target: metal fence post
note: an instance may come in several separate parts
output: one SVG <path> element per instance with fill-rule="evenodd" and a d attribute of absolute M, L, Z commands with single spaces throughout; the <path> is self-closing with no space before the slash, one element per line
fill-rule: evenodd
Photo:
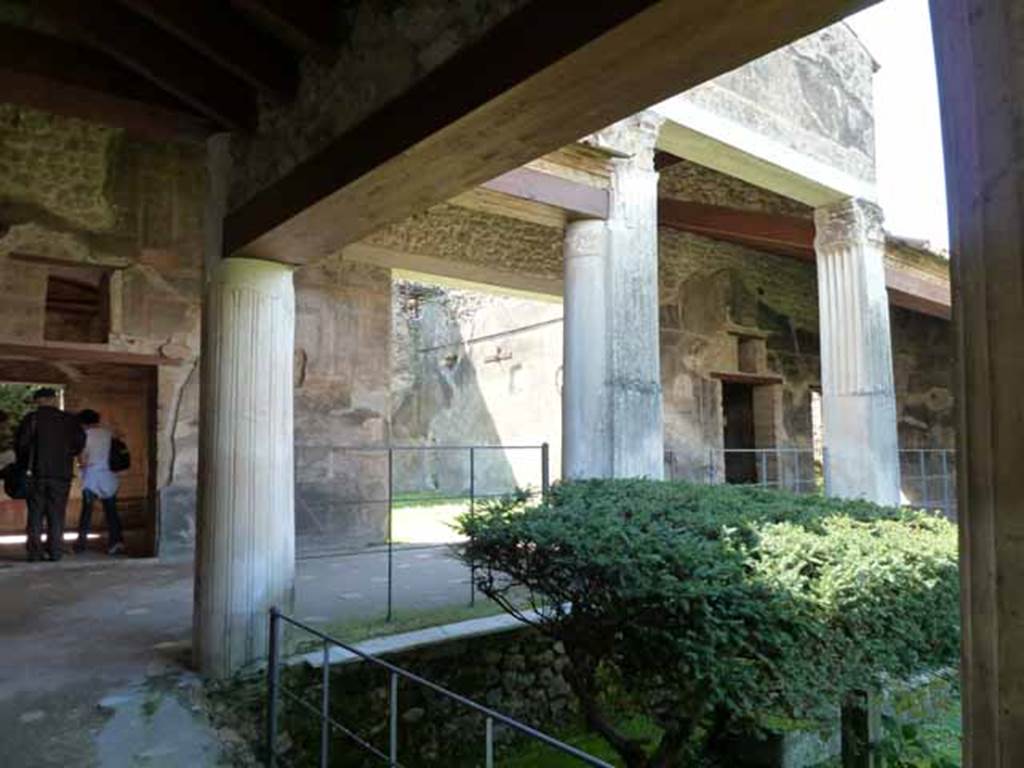
<path fill-rule="evenodd" d="M 715 481 L 715 463 L 714 465 L 715 457 L 714 448 L 709 448 L 708 451 L 707 480 L 709 485 L 713 485 Z"/>
<path fill-rule="evenodd" d="M 826 497 L 831 496 L 830 456 L 828 447 L 823 445 L 822 452 L 822 465 L 824 481 L 824 490 Z"/>
<path fill-rule="evenodd" d="M 802 485 L 803 487 L 802 478 L 800 456 L 800 449 L 797 449 L 794 454 L 795 468 L 794 467 L 795 478 L 794 489 L 796 493 L 802 493 Z"/>
<path fill-rule="evenodd" d="M 944 514 L 947 518 L 951 518 L 950 489 L 949 452 L 945 449 L 941 451 L 942 461 L 942 482 L 943 504 L 943 510 Z"/>
<path fill-rule="evenodd" d="M 269 614 L 269 633 L 267 679 L 267 704 L 266 742 L 267 762 L 270 768 L 275 768 L 276 764 L 279 674 L 280 636 L 280 628 L 279 613 L 277 607 L 271 607 Z"/>
<path fill-rule="evenodd" d="M 485 722 L 485 764 L 486 768 L 493 768 L 494 762 L 494 735 L 493 718 L 488 716 Z"/>
<path fill-rule="evenodd" d="M 926 459 L 925 451 L 922 449 L 918 449 L 920 478 L 921 478 L 921 504 L 924 509 L 930 510 L 930 500 L 929 485 L 927 476 Z"/>
<path fill-rule="evenodd" d="M 760 454 L 760 471 L 761 469 L 758 486 L 767 487 L 768 482 L 767 471 L 767 450 L 759 448 L 757 452 Z"/>
<path fill-rule="evenodd" d="M 389 765 L 393 767 L 398 765 L 398 685 L 399 679 L 397 673 L 391 672 L 389 682 Z"/>
<path fill-rule="evenodd" d="M 469 447 L 469 480 L 470 502 L 470 515 L 475 515 L 475 447 Z M 470 576 L 470 599 L 469 603 L 470 607 L 475 606 L 475 578 L 476 568 L 475 563 L 471 561 L 470 566 L 471 571 Z"/>
<path fill-rule="evenodd" d="M 550 448 L 548 443 L 544 442 L 541 446 L 541 484 L 542 498 L 546 498 L 550 489 Z"/>
<path fill-rule="evenodd" d="M 387 602 L 386 621 L 391 622 L 393 615 L 393 543 L 394 539 L 393 522 L 393 473 L 394 453 L 393 448 L 389 446 L 387 454 L 387 490 L 388 540 L 387 563 Z"/>
<path fill-rule="evenodd" d="M 327 768 L 329 761 L 330 722 L 329 705 L 330 647 L 328 641 L 324 640 L 323 645 L 322 685 L 321 708 L 321 730 L 320 763 L 321 768 Z"/>

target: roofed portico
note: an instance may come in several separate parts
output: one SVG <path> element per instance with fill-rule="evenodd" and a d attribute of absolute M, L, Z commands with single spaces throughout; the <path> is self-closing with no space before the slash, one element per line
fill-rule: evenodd
<path fill-rule="evenodd" d="M 215 200 L 208 208 L 205 282 L 220 292 L 219 274 L 236 257 L 260 260 L 285 283 L 286 265 L 315 264 L 350 247 L 362 260 L 402 258 L 395 250 L 363 241 L 383 227 L 470 192 L 463 205 L 494 206 L 494 195 L 531 199 L 531 215 L 552 216 L 574 230 L 601 229 L 580 217 L 602 218 L 604 195 L 529 176 L 526 181 L 505 174 L 870 4 L 856 0 L 807 3 L 802 0 L 578 2 L 511 2 L 490 13 L 445 10 L 432 16 L 417 5 L 405 16 L 364 8 L 350 20 L 327 14 L 328 35 L 270 2 L 236 2 L 188 19 L 153 4 L 126 1 L 105 5 L 92 28 L 74 3 L 47 3 L 50 21 L 41 21 L 16 2 L 4 37 L 0 99 L 125 126 L 129 131 L 194 140 L 228 128 L 235 131 L 231 165 L 210 164 L 209 191 L 230 209 L 222 217 Z M 1024 32 L 1017 6 L 1008 0 L 933 0 L 940 64 L 954 238 L 953 306 L 958 335 L 967 764 L 1011 767 L 1024 761 L 1024 701 L 1014 681 L 1020 677 L 1020 496 L 1019 329 L 1024 320 L 1021 295 L 1021 142 L 1017 132 Z M 219 410 L 216 423 L 220 437 L 287 423 L 294 345 L 282 334 L 256 332 L 260 324 L 229 316 L 220 328 L 209 322 L 202 352 L 218 376 L 281 381 L 273 395 Z M 266 472 L 268 456 L 243 448 L 217 455 L 211 421 L 204 433 L 202 538 L 207 552 L 222 552 L 238 506 L 229 497 L 240 475 L 261 478 L 267 497 L 285 504 L 280 520 L 261 508 L 257 526 L 269 541 L 288 520 L 289 472 Z M 199 621 L 200 646 L 212 647 L 240 604 L 250 613 L 248 637 L 260 635 L 263 610 L 290 590 L 290 570 L 250 568 L 266 551 L 243 558 L 214 558 L 203 571 L 196 614 L 217 619 Z M 823 209 L 849 199 L 871 199 L 870 188 L 848 168 L 842 176 L 808 167 L 798 180 L 776 158 L 760 157 L 758 183 L 784 186 L 791 197 Z M 869 282 L 859 283 L 869 326 L 880 329 L 886 295 L 935 309 L 945 298 L 933 281 L 886 277 L 882 254 L 874 250 Z M 714 152 L 717 145 L 695 140 L 715 128 L 690 114 L 672 152 Z M 651 301 L 644 300 L 634 316 L 611 317 L 629 332 L 650 327 Z M 288 289 L 265 290 L 267 313 L 295 313 Z M 225 662 L 207 660 L 203 671 L 223 674 L 254 655 L 244 653 Z M 657 383 L 656 367 L 645 357 L 639 379 L 648 389 Z M 247 365 L 224 350 L 243 341 L 250 345 Z M 611 279 L 610 300 L 636 293 Z M 259 40 L 272 66 L 245 53 Z M 574 290 L 557 276 L 542 278 L 549 289 Z M 617 218 L 614 186 L 608 201 L 609 223 Z M 853 250 L 882 247 L 862 236 Z M 170 296 L 176 285 L 149 275 Z M 735 154 L 718 160 L 734 169 Z M 884 390 L 884 360 L 877 367 Z"/>

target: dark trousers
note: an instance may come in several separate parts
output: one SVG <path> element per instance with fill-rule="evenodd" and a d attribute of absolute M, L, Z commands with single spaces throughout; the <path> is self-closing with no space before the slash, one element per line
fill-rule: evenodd
<path fill-rule="evenodd" d="M 41 541 L 43 520 L 46 520 L 47 536 L 47 549 L 52 560 L 60 559 L 62 552 L 63 533 L 67 502 L 70 488 L 70 480 L 53 478 L 33 478 L 29 480 L 27 535 L 27 546 L 29 557 L 38 556 L 42 550 Z"/>
<path fill-rule="evenodd" d="M 116 496 L 100 499 L 104 512 L 108 536 L 108 546 L 122 542 L 122 533 L 121 522 L 117 511 Z M 95 501 L 99 498 L 96 494 L 84 489 L 82 497 L 82 506 L 78 531 L 78 547 L 85 547 L 91 524 L 92 509 Z"/>

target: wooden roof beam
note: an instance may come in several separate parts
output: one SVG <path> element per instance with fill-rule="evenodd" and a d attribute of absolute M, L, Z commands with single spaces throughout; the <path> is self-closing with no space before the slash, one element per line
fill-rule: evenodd
<path fill-rule="evenodd" d="M 83 3 L 78 0 L 37 0 L 56 25 L 70 30 L 83 40 L 174 96 L 225 129 L 233 130 L 254 128 L 257 115 L 256 95 L 246 83 L 147 20 L 112 2 Z"/>
<path fill-rule="evenodd" d="M 815 259 L 814 242 L 815 227 L 813 221 L 791 216 L 750 211 L 700 203 L 661 198 L 659 202 L 659 225 L 813 263 Z M 912 270 L 903 268 L 890 262 L 885 266 L 886 284 L 891 305 L 949 320 L 951 314 L 951 296 L 949 283 L 929 279 Z"/>
<path fill-rule="evenodd" d="M 449 199 L 662 100 L 715 77 L 871 4 L 872 0 L 735 0 L 621 0 L 614 2 L 531 0 L 370 116 L 328 142 L 326 146 L 228 215 L 225 224 L 225 251 L 290 263 L 316 262 L 388 224 Z M 267 6 L 272 0 L 257 0 L 256 5 Z"/>
<path fill-rule="evenodd" d="M 59 38 L 16 27 L 0 25 L 0 101 L 31 107 L 65 116 L 113 125 L 141 137 L 162 140 L 185 137 L 203 138 L 214 129 L 209 122 L 172 96 L 100 52 Z"/>
<path fill-rule="evenodd" d="M 266 29 L 300 53 L 312 55 L 321 58 L 329 58 L 336 54 L 339 42 L 342 19 L 340 13 L 341 4 L 326 0 L 232 0 L 231 4 L 248 14 Z"/>
<path fill-rule="evenodd" d="M 119 0 L 124 4 L 246 82 L 271 97 L 282 100 L 292 97 L 297 86 L 298 76 L 297 65 L 290 52 L 276 39 L 225 6 L 205 0 Z"/>

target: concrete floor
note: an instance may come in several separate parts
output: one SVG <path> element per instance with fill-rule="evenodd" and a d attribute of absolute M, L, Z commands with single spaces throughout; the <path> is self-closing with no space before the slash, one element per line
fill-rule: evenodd
<path fill-rule="evenodd" d="M 192 563 L 111 558 L 95 553 L 66 558 L 59 564 L 14 561 L 10 552 L 0 552 L 0 647 L 4 652 L 0 676 L 0 753 L 7 768 L 46 766 L 204 766 L 246 762 L 246 752 L 225 733 L 217 733 L 203 717 L 198 680 L 187 669 L 191 621 Z M 310 622 L 323 623 L 371 620 L 384 614 L 387 582 L 386 553 L 371 552 L 298 561 L 296 616 Z M 465 604 L 468 599 L 468 572 L 441 548 L 396 551 L 394 565 L 394 600 L 398 617 L 435 608 Z"/>

